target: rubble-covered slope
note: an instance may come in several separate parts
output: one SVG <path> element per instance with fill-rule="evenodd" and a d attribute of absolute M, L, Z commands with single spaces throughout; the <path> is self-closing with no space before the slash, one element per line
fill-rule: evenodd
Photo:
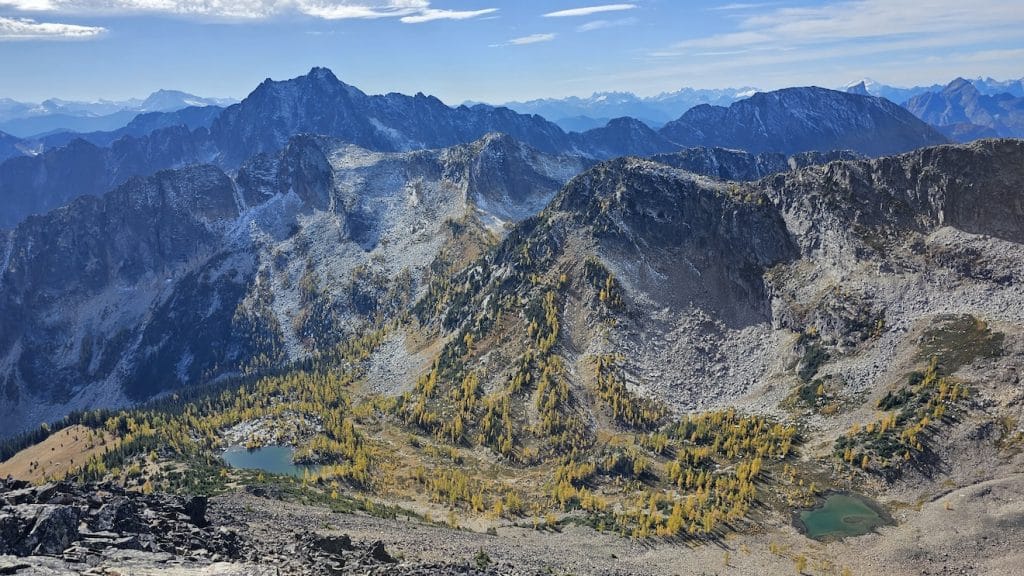
<path fill-rule="evenodd" d="M 1024 329 L 1021 248 L 1024 237 L 1024 143 L 1012 140 L 989 140 L 966 146 L 943 146 L 876 160 L 845 160 L 777 174 L 750 184 L 714 181 L 649 161 L 624 159 L 603 163 L 572 180 L 539 217 L 524 222 L 487 256 L 434 289 L 417 306 L 419 322 L 448 344 L 434 364 L 440 382 L 478 373 L 484 390 L 500 389 L 524 365 L 545 354 L 561 357 L 574 406 L 593 430 L 603 409 L 593 399 L 592 364 L 598 356 L 620 355 L 629 389 L 679 410 L 741 404 L 776 413 L 791 391 L 819 373 L 845 402 L 863 402 L 863 394 L 879 394 L 923 362 L 913 351 L 920 333 L 949 315 L 967 315 L 1013 335 Z M 526 419 L 538 417 L 524 404 Z"/>

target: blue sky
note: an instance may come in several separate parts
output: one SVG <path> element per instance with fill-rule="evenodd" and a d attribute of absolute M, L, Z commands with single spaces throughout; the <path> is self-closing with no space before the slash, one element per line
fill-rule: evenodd
<path fill-rule="evenodd" d="M 175 88 L 206 96 L 243 97 L 265 78 L 285 79 L 304 73 L 314 66 L 328 66 L 343 80 L 371 93 L 423 91 L 455 104 L 468 99 L 493 102 L 627 90 L 646 95 L 685 87 L 753 86 L 764 89 L 810 84 L 835 87 L 866 76 L 897 86 L 946 82 L 956 76 L 992 76 L 1000 79 L 1024 77 L 1024 3 L 1020 0 L 883 0 L 728 2 L 641 0 L 619 3 L 589 1 L 333 0 L 0 0 L 0 96 L 32 101 L 54 96 L 69 99 L 115 99 L 144 95 L 158 88 Z"/>

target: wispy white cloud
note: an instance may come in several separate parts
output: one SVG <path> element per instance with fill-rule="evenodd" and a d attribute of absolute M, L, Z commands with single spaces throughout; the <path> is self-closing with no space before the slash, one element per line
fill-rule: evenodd
<path fill-rule="evenodd" d="M 632 17 L 613 20 L 600 19 L 584 23 L 575 29 L 579 32 L 585 32 L 615 27 L 633 25 L 637 23 L 639 19 Z"/>
<path fill-rule="evenodd" d="M 29 19 L 0 17 L 0 41 L 26 40 L 63 39 L 88 39 L 103 35 L 107 30 L 101 27 L 84 26 L 69 24 L 39 22 Z"/>
<path fill-rule="evenodd" d="M 557 11 L 544 14 L 543 17 L 572 17 L 587 16 L 599 13 L 628 10 L 636 8 L 636 4 L 619 3 L 621 4 L 612 4 L 591 6 Z"/>
<path fill-rule="evenodd" d="M 300 14 L 327 20 L 397 18 L 407 23 L 419 23 L 445 19 L 463 20 L 493 13 L 497 8 L 462 11 L 431 8 L 430 0 L 189 0 L 185 1 L 167 0 L 0 0 L 0 7 L 10 7 L 15 10 L 29 12 L 58 12 L 62 14 L 82 16 L 104 16 L 126 14 L 164 14 L 225 19 L 258 20 L 286 14 Z"/>
<path fill-rule="evenodd" d="M 1024 53 L 1024 49 L 979 50 L 973 47 L 989 42 L 1014 42 L 1022 37 L 1019 28 L 1009 27 L 998 30 L 980 29 L 959 33 L 953 46 L 947 35 L 900 36 L 868 42 L 841 42 L 799 47 L 784 45 L 761 45 L 741 47 L 734 50 L 700 50 L 670 51 L 662 56 L 686 54 L 683 58 L 654 60 L 659 64 L 651 66 L 638 65 L 632 69 L 604 77 L 604 82 L 618 82 L 628 85 L 664 85 L 680 78 L 699 78 L 704 87 L 729 85 L 742 77 L 744 82 L 767 88 L 799 85 L 842 86 L 852 78 L 868 76 L 890 84 L 906 86 L 946 81 L 958 75 L 967 77 L 983 73 L 997 77 L 1015 78 L 1020 76 L 1019 54 Z"/>
<path fill-rule="evenodd" d="M 418 0 L 375 2 L 357 2 L 322 0 L 298 0 L 294 2 L 272 0 L 261 2 L 257 0 L 255 4 L 262 4 L 267 7 L 259 13 L 261 18 L 289 12 L 292 7 L 303 14 L 328 20 L 357 19 L 374 19 L 394 17 L 399 18 L 421 13 L 429 8 L 429 2 Z M 231 16 L 223 7 L 223 3 L 216 0 L 199 0 L 198 3 L 204 5 L 204 9 L 208 8 L 212 9 L 207 14 Z M 162 3 L 162 0 L 136 0 L 144 3 L 153 2 Z"/>
<path fill-rule="evenodd" d="M 475 18 L 497 12 L 498 8 L 489 8 L 480 10 L 464 11 L 433 9 L 426 9 L 417 14 L 401 17 L 401 22 L 410 24 L 427 22 L 444 19 L 453 20 L 462 20 Z"/>
<path fill-rule="evenodd" d="M 551 41 L 556 37 L 556 33 L 540 33 L 512 39 L 507 42 L 512 45 L 525 45 Z"/>
<path fill-rule="evenodd" d="M 687 54 L 689 49 L 737 49 L 757 47 L 779 48 L 855 42 L 870 42 L 896 38 L 921 37 L 943 37 L 949 45 L 960 45 L 962 33 L 977 30 L 1024 26 L 1024 13 L 1018 0 L 979 0 L 969 3 L 958 0 L 924 0 L 912 3 L 896 2 L 889 0 L 848 0 L 807 8 L 777 8 L 747 15 L 739 20 L 736 31 L 683 40 L 672 46 L 680 55 Z"/>
<path fill-rule="evenodd" d="M 491 47 L 516 46 L 520 46 L 546 42 L 553 40 L 558 36 L 554 33 L 538 33 L 511 39 L 506 42 L 497 44 L 492 44 Z"/>
<path fill-rule="evenodd" d="M 717 11 L 734 11 L 749 10 L 771 5 L 770 3 L 732 3 L 713 7 L 708 10 Z"/>

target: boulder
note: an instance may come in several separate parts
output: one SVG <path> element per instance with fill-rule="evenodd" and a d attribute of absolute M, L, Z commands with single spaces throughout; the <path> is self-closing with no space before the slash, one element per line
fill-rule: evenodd
<path fill-rule="evenodd" d="M 77 508 L 66 506 L 42 505 L 33 527 L 25 539 L 24 548 L 30 550 L 33 555 L 59 555 L 79 538 L 78 528 L 80 519 L 80 514 Z"/>
<path fill-rule="evenodd" d="M 206 518 L 206 513 L 208 505 L 208 498 L 205 496 L 194 496 L 185 502 L 184 509 L 186 514 L 194 525 L 200 527 L 204 527 L 209 524 Z"/>
<path fill-rule="evenodd" d="M 347 535 L 339 536 L 323 536 L 315 538 L 311 544 L 329 554 L 340 555 L 355 550 L 351 538 Z"/>

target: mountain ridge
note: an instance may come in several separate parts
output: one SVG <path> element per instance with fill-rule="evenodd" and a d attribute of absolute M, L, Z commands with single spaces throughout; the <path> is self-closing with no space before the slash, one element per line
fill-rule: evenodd
<path fill-rule="evenodd" d="M 62 151 L 51 147 L 30 158 L 14 158 L 0 166 L 0 196 L 10 199 L 0 211 L 0 226 L 12 226 L 27 214 L 44 212 L 79 194 L 97 194 L 134 176 L 197 162 L 212 162 L 231 172 L 256 154 L 278 152 L 294 134 L 308 133 L 332 136 L 369 149 L 390 152 L 447 147 L 475 140 L 491 132 L 503 132 L 544 152 L 602 159 L 625 155 L 651 155 L 694 145 L 745 148 L 748 143 L 730 136 L 691 137 L 694 126 L 683 130 L 681 122 L 712 122 L 714 130 L 724 130 L 720 118 L 700 118 L 711 111 L 720 116 L 721 108 L 697 107 L 657 132 L 636 119 L 615 118 L 601 128 L 568 134 L 544 118 L 519 114 L 509 109 L 483 106 L 449 108 L 439 99 L 421 94 L 370 96 L 338 79 L 329 69 L 315 68 L 306 75 L 283 81 L 266 80 L 241 102 L 221 111 L 218 107 L 188 108 L 175 112 L 140 115 L 126 127 L 112 132 L 77 135 L 57 134 L 43 139 L 44 146 L 60 146 L 79 138 L 104 148 L 98 151 L 75 145 Z M 855 98 L 820 89 L 802 88 L 756 95 L 737 107 L 752 110 L 781 94 L 802 94 L 801 115 L 814 114 L 821 125 L 832 126 L 846 135 L 815 129 L 795 116 L 776 115 L 775 136 L 762 133 L 754 152 L 773 150 L 772 139 L 784 144 L 777 151 L 789 154 L 811 150 L 828 151 L 845 147 L 869 154 L 897 151 L 946 140 L 926 137 L 928 129 L 894 107 Z M 868 123 L 857 120 L 863 109 L 872 111 Z M 869 147 L 875 140 L 889 143 L 879 149 Z M 747 130 L 743 126 L 732 125 L 734 132 Z M 783 142 L 799 133 L 803 139 Z M 849 134 L 859 131 L 862 137 L 850 139 Z M 731 123 L 751 121 L 737 116 Z"/>
<path fill-rule="evenodd" d="M 825 141 L 831 145 L 826 149 L 850 149 L 873 156 L 902 152 L 923 146 L 947 143 L 946 138 L 902 108 L 886 99 L 834 91 L 816 87 L 784 89 L 755 95 L 724 108 L 705 105 L 695 107 L 678 119 L 665 125 L 659 133 L 682 146 L 711 145 L 744 149 L 751 152 L 777 151 L 790 154 L 812 150 L 828 151 L 821 146 Z"/>
<path fill-rule="evenodd" d="M 208 98 L 196 96 L 182 91 L 160 89 L 141 99 L 136 98 L 120 101 L 78 102 L 52 98 L 39 103 L 29 103 L 6 99 L 0 100 L 0 130 L 7 131 L 22 138 L 33 138 L 56 131 L 79 132 L 111 131 L 122 128 L 137 115 L 155 112 L 172 112 L 189 107 L 217 106 L 222 108 L 237 101 L 229 98 Z"/>
<path fill-rule="evenodd" d="M 992 95 L 983 94 L 972 82 L 958 77 L 938 92 L 931 92 L 911 98 L 906 104 L 907 109 L 929 123 L 941 127 L 962 138 L 971 138 L 978 134 L 994 134 L 1003 137 L 1024 137 L 1024 96 L 1014 96 L 1008 93 Z"/>

